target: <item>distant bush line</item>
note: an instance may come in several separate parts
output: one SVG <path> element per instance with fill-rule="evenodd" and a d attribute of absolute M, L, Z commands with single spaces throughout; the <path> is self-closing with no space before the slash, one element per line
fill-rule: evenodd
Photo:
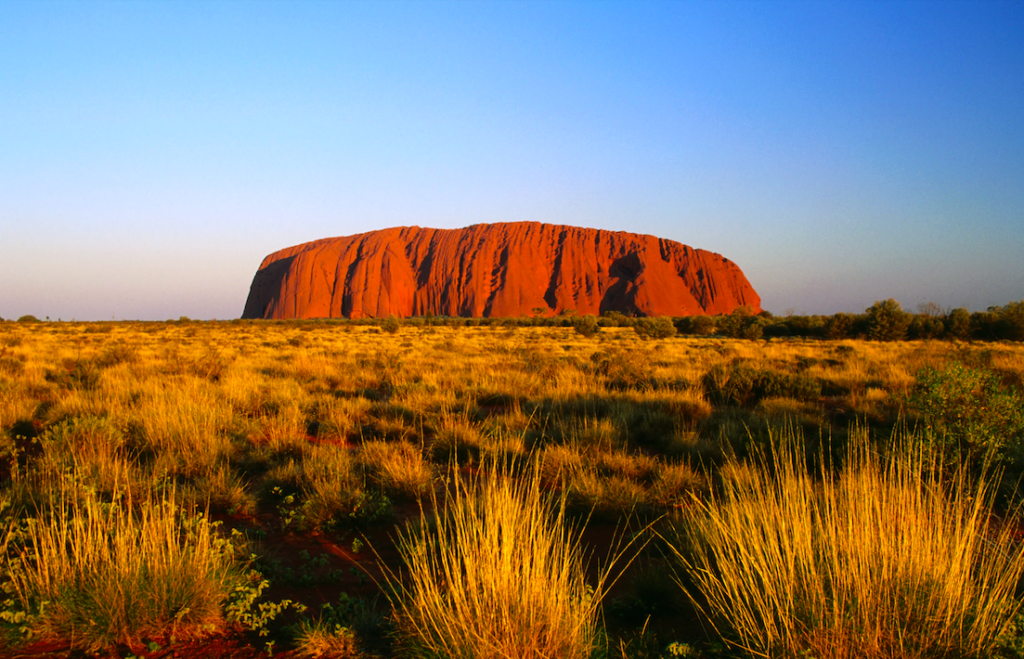
<path fill-rule="evenodd" d="M 973 312 L 963 308 L 943 310 L 933 303 L 920 305 L 918 313 L 907 312 L 895 299 L 877 302 L 858 315 L 842 312 L 831 315 L 793 315 L 777 316 L 766 310 L 754 314 L 749 307 L 739 307 L 730 314 L 650 318 L 610 310 L 601 314 L 579 316 L 571 309 L 550 317 L 535 309 L 533 316 L 479 318 L 426 315 L 403 318 L 399 317 L 350 319 L 231 320 L 222 322 L 234 324 L 251 323 L 296 324 L 329 323 L 378 326 L 387 333 L 399 333 L 403 327 L 459 326 L 522 327 L 571 327 L 584 336 L 592 336 L 605 327 L 631 327 L 643 338 L 661 339 L 676 335 L 729 337 L 755 340 L 787 337 L 838 340 L 846 339 L 888 341 L 918 340 L 1001 341 L 1024 341 L 1024 300 Z M 19 322 L 41 322 L 34 316 L 21 316 Z M 167 323 L 195 323 L 185 316 Z"/>
<path fill-rule="evenodd" d="M 836 340 L 851 339 L 887 341 L 935 339 L 971 341 L 1024 341 L 1024 300 L 982 311 L 971 312 L 962 308 L 942 310 L 933 304 L 923 305 L 918 313 L 907 312 L 894 298 L 877 302 L 860 314 L 840 313 L 829 315 L 794 315 L 776 316 L 766 310 L 755 314 L 747 307 L 739 307 L 730 314 L 713 316 L 703 315 L 652 318 L 609 311 L 598 316 L 588 315 L 580 316 L 570 310 L 551 316 L 536 311 L 532 316 L 481 318 L 454 317 L 426 315 L 400 319 L 393 316 L 383 319 L 366 318 L 357 320 L 325 319 L 318 322 L 333 322 L 380 326 L 383 331 L 394 333 L 405 327 L 455 326 L 528 327 L 571 327 L 584 336 L 592 336 L 605 327 L 631 327 L 643 338 L 659 339 L 677 335 L 762 339 L 794 337 Z M 317 321 L 287 321 L 255 321 L 285 323 Z"/>

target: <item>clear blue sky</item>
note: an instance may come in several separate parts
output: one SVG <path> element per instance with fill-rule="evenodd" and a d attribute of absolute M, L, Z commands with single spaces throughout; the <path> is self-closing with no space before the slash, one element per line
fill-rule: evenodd
<path fill-rule="evenodd" d="M 1024 4 L 1017 2 L 267 2 L 5 2 L 0 3 L 0 315 L 87 319 L 231 318 L 240 316 L 252 277 L 265 254 L 300 242 L 400 225 L 452 228 L 483 222 L 529 220 L 653 234 L 723 254 L 738 263 L 773 313 L 860 312 L 876 300 L 893 297 L 912 310 L 923 301 L 978 310 L 1024 298 Z"/>

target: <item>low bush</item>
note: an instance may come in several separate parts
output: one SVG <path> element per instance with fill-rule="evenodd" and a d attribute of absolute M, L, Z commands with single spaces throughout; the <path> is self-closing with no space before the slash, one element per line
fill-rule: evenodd
<path fill-rule="evenodd" d="M 941 369 L 926 367 L 917 373 L 915 384 L 908 397 L 909 408 L 921 415 L 930 437 L 944 445 L 951 455 L 981 457 L 994 456 L 1001 460 L 1018 463 L 1024 462 L 1024 398 L 1013 388 L 1003 388 L 998 374 L 986 369 L 969 367 L 959 363 L 951 363 Z"/>
<path fill-rule="evenodd" d="M 678 318 L 675 324 L 677 331 L 681 334 L 699 336 L 707 336 L 715 333 L 717 326 L 714 317 L 703 315 L 697 315 Z"/>
<path fill-rule="evenodd" d="M 401 327 L 401 321 L 393 315 L 390 315 L 382 321 L 380 326 L 381 330 L 391 334 L 397 333 Z"/>
<path fill-rule="evenodd" d="M 721 317 L 718 323 L 719 332 L 732 338 L 757 339 L 762 337 L 764 326 L 767 321 L 752 313 L 751 309 L 746 306 L 739 306 L 731 314 Z"/>
<path fill-rule="evenodd" d="M 774 327 L 784 327 L 786 331 L 782 335 L 796 336 L 809 338 L 827 336 L 827 329 L 830 323 L 836 316 L 826 317 L 813 315 L 809 316 L 788 315 L 781 318 L 776 318 L 772 326 L 767 327 L 765 333 L 770 335 L 781 335 Z M 848 314 L 836 314 L 844 317 Z"/>
<path fill-rule="evenodd" d="M 626 315 L 621 312 L 615 311 L 603 311 L 599 320 L 599 324 L 604 327 L 632 327 L 635 323 L 635 318 Z"/>
<path fill-rule="evenodd" d="M 386 513 L 390 503 L 386 498 L 364 486 L 364 480 L 356 460 L 352 458 L 347 448 L 327 445 L 313 447 L 305 454 L 301 467 L 302 505 L 296 516 L 303 525 L 315 528 L 356 524 L 373 521 Z"/>
<path fill-rule="evenodd" d="M 573 327 L 575 332 L 585 337 L 590 337 L 596 334 L 600 331 L 601 327 L 597 318 L 593 315 L 589 314 L 584 316 L 573 319 Z"/>
<path fill-rule="evenodd" d="M 296 643 L 298 652 L 301 656 L 320 657 L 325 656 L 337 659 L 354 659 L 368 656 L 361 651 L 360 647 L 369 638 L 379 635 L 383 622 L 381 614 L 365 601 L 342 593 L 336 602 L 324 604 L 318 616 L 311 620 L 303 620 L 299 625 Z"/>
<path fill-rule="evenodd" d="M 1000 337 L 1006 340 L 1015 341 L 1024 341 L 1024 300 L 1008 304 L 998 309 L 997 313 Z"/>
<path fill-rule="evenodd" d="M 837 313 L 827 318 L 824 323 L 823 330 L 825 338 L 832 340 L 840 340 L 853 338 L 856 319 L 855 315 L 844 313 Z"/>
<path fill-rule="evenodd" d="M 945 331 L 945 324 L 942 318 L 934 316 L 921 314 L 913 314 L 907 333 L 907 337 L 911 339 L 918 340 L 938 339 L 943 338 Z"/>
<path fill-rule="evenodd" d="M 659 339 L 669 338 L 676 335 L 677 331 L 673 323 L 671 318 L 662 316 L 651 318 L 641 318 L 636 321 L 634 328 L 637 334 L 642 338 Z"/>
<path fill-rule="evenodd" d="M 764 399 L 785 397 L 803 401 L 815 401 L 821 396 L 821 382 L 807 375 L 763 368 L 759 369 L 741 364 L 713 366 L 704 376 L 702 382 L 705 393 L 714 404 L 740 407 L 753 405 Z"/>
<path fill-rule="evenodd" d="M 595 352 L 590 358 L 596 372 L 607 379 L 607 388 L 614 390 L 636 389 L 643 390 L 653 389 L 655 385 L 652 368 L 648 357 L 645 353 L 618 349 L 613 349 L 601 352 Z"/>

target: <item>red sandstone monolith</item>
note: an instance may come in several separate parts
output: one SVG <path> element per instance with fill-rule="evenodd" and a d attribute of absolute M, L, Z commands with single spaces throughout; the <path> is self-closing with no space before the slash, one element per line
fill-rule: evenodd
<path fill-rule="evenodd" d="M 760 298 L 736 264 L 718 254 L 647 235 L 526 222 L 475 225 L 451 230 L 404 227 L 380 230 L 352 236 L 320 240 L 284 249 L 265 257 L 253 280 L 242 318 L 348 318 L 427 315 L 483 317 L 552 314 L 571 309 L 582 315 L 612 311 L 649 316 L 729 313 L 741 304 L 760 312 Z"/>

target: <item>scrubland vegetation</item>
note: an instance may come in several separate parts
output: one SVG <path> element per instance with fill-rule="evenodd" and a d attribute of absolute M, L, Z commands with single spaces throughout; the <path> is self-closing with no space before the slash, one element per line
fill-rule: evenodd
<path fill-rule="evenodd" d="M 1020 580 L 1024 564 L 1018 483 L 1024 471 L 1024 348 L 1012 330 L 1021 302 L 963 321 L 955 311 L 939 315 L 927 341 L 914 327 L 925 322 L 883 301 L 859 317 L 806 320 L 739 313 L 714 319 L 544 318 L 484 322 L 439 318 L 375 321 L 98 323 L 0 322 L 0 512 L 3 518 L 1 656 L 34 647 L 122 656 L 160 655 L 173 649 L 216 656 L 225 638 L 254 655 L 369 657 L 1024 657 Z"/>

